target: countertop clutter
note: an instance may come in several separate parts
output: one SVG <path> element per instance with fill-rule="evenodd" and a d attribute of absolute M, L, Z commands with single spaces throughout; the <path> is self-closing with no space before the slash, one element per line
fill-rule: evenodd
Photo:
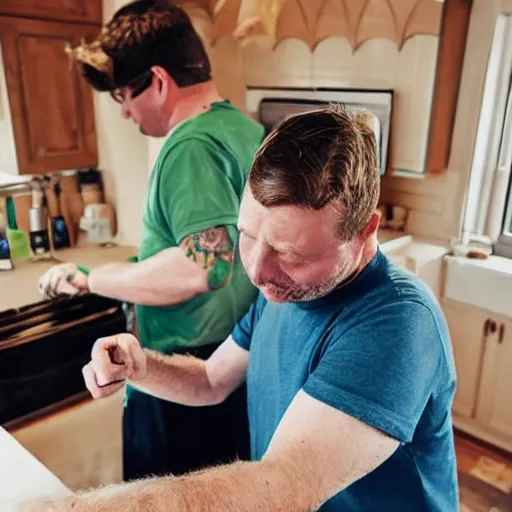
<path fill-rule="evenodd" d="M 57 496 L 71 493 L 58 478 L 52 473 L 0 426 L 0 512 L 13 512 L 18 511 L 23 503 L 29 500 L 50 496 Z"/>
<path fill-rule="evenodd" d="M 65 406 L 27 423 L 11 428 L 6 426 L 14 438 L 9 437 L 4 431 L 0 432 L 0 512 L 15 510 L 13 503 L 17 498 L 31 499 L 42 494 L 64 492 L 66 488 L 80 490 L 106 483 L 118 482 L 122 478 L 121 461 L 121 437 L 122 393 L 112 398 L 112 402 L 84 400 L 71 407 Z M 446 249 L 433 243 L 429 244 L 405 233 L 391 230 L 381 230 L 378 235 L 381 251 L 398 264 L 416 273 L 426 281 L 437 295 L 440 289 L 442 261 Z M 6 311 L 43 301 L 37 289 L 38 278 L 57 261 L 47 260 L 37 261 L 25 260 L 15 262 L 14 270 L 0 273 L 0 311 Z M 99 247 L 95 246 L 59 250 L 54 254 L 61 262 L 74 262 L 89 268 L 105 263 L 125 260 L 138 252 L 136 247 L 128 246 Z M 88 339 L 97 339 L 98 326 L 94 326 L 93 330 L 82 333 L 82 338 L 73 339 L 75 348 L 83 347 L 83 353 L 89 355 Z M 68 376 L 53 364 L 45 366 L 53 372 L 52 379 L 60 379 L 64 382 L 77 376 L 81 378 L 79 368 Z M 117 324 L 113 327 L 105 320 L 103 327 L 120 330 Z M 42 483 L 29 484 L 26 474 L 34 476 L 33 481 Z M 78 431 L 81 440 L 88 439 L 88 443 L 77 443 Z M 83 446 L 94 446 L 94 451 L 84 450 Z M 59 447 L 52 444 L 52 439 L 59 439 Z M 10 485 L 11 479 L 17 479 L 16 485 Z M 430 248 L 426 258 L 425 248 Z M 33 387 L 44 387 L 38 383 Z M 12 453 L 7 458 L 4 453 Z"/>
<path fill-rule="evenodd" d="M 43 299 L 39 293 L 37 287 L 38 279 L 51 267 L 62 262 L 72 262 L 90 268 L 106 263 L 120 261 L 124 261 L 130 257 L 137 255 L 138 249 L 133 246 L 118 245 L 109 247 L 80 247 L 60 250 L 55 253 L 55 259 L 33 261 L 29 259 L 14 262 L 14 270 L 0 273 L 0 312 L 10 309 L 17 308 L 42 301 Z"/>
<path fill-rule="evenodd" d="M 113 246 L 85 246 L 67 249 L 62 249 L 54 253 L 56 259 L 46 259 L 35 261 L 28 259 L 14 262 L 14 270 L 0 273 L 0 311 L 16 308 L 39 302 L 43 299 L 38 292 L 37 285 L 39 278 L 49 269 L 56 264 L 64 262 L 72 262 L 90 268 L 106 263 L 122 261 L 138 254 L 138 248 L 134 246 L 120 245 Z M 385 253 L 393 253 L 412 241 L 412 237 L 400 231 L 382 230 L 378 233 L 381 249 Z"/>

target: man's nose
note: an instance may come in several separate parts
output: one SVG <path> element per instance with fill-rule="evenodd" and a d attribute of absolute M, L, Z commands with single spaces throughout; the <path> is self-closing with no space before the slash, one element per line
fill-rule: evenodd
<path fill-rule="evenodd" d="M 272 250 L 263 243 L 259 243 L 253 250 L 249 267 L 248 274 L 252 281 L 258 286 L 265 284 L 272 279 L 273 271 L 273 266 L 274 264 Z"/>

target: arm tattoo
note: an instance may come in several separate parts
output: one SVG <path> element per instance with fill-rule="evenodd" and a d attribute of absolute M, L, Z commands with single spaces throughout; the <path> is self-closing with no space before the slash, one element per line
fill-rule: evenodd
<path fill-rule="evenodd" d="M 225 225 L 210 228 L 198 233 L 190 235 L 184 238 L 180 244 L 181 248 L 185 251 L 186 256 L 208 272 L 208 282 L 210 290 L 214 290 L 222 287 L 229 283 L 233 270 L 235 245 L 228 229 Z"/>

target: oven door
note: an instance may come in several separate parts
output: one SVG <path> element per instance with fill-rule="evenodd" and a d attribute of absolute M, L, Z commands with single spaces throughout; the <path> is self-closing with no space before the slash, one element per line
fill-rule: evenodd
<path fill-rule="evenodd" d="M 49 302 L 44 302 L 14 311 L 6 311 L 0 315 L 0 425 L 12 427 L 12 422 L 29 419 L 72 399 L 85 395 L 86 389 L 81 372 L 82 368 L 90 359 L 92 346 L 98 338 L 126 331 L 126 318 L 120 302 L 89 294 L 77 297 Z"/>

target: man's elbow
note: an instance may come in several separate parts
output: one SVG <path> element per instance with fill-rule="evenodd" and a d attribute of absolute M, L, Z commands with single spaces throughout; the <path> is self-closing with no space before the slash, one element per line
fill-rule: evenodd
<path fill-rule="evenodd" d="M 303 466 L 300 461 L 295 460 L 291 460 L 284 455 L 282 458 L 264 457 L 260 463 L 265 468 L 266 482 L 273 506 L 271 510 L 284 510 L 310 512 L 318 510 L 326 500 L 320 498 L 318 490 L 317 480 L 323 478 L 318 475 L 311 475 L 308 470 L 309 466 Z"/>

